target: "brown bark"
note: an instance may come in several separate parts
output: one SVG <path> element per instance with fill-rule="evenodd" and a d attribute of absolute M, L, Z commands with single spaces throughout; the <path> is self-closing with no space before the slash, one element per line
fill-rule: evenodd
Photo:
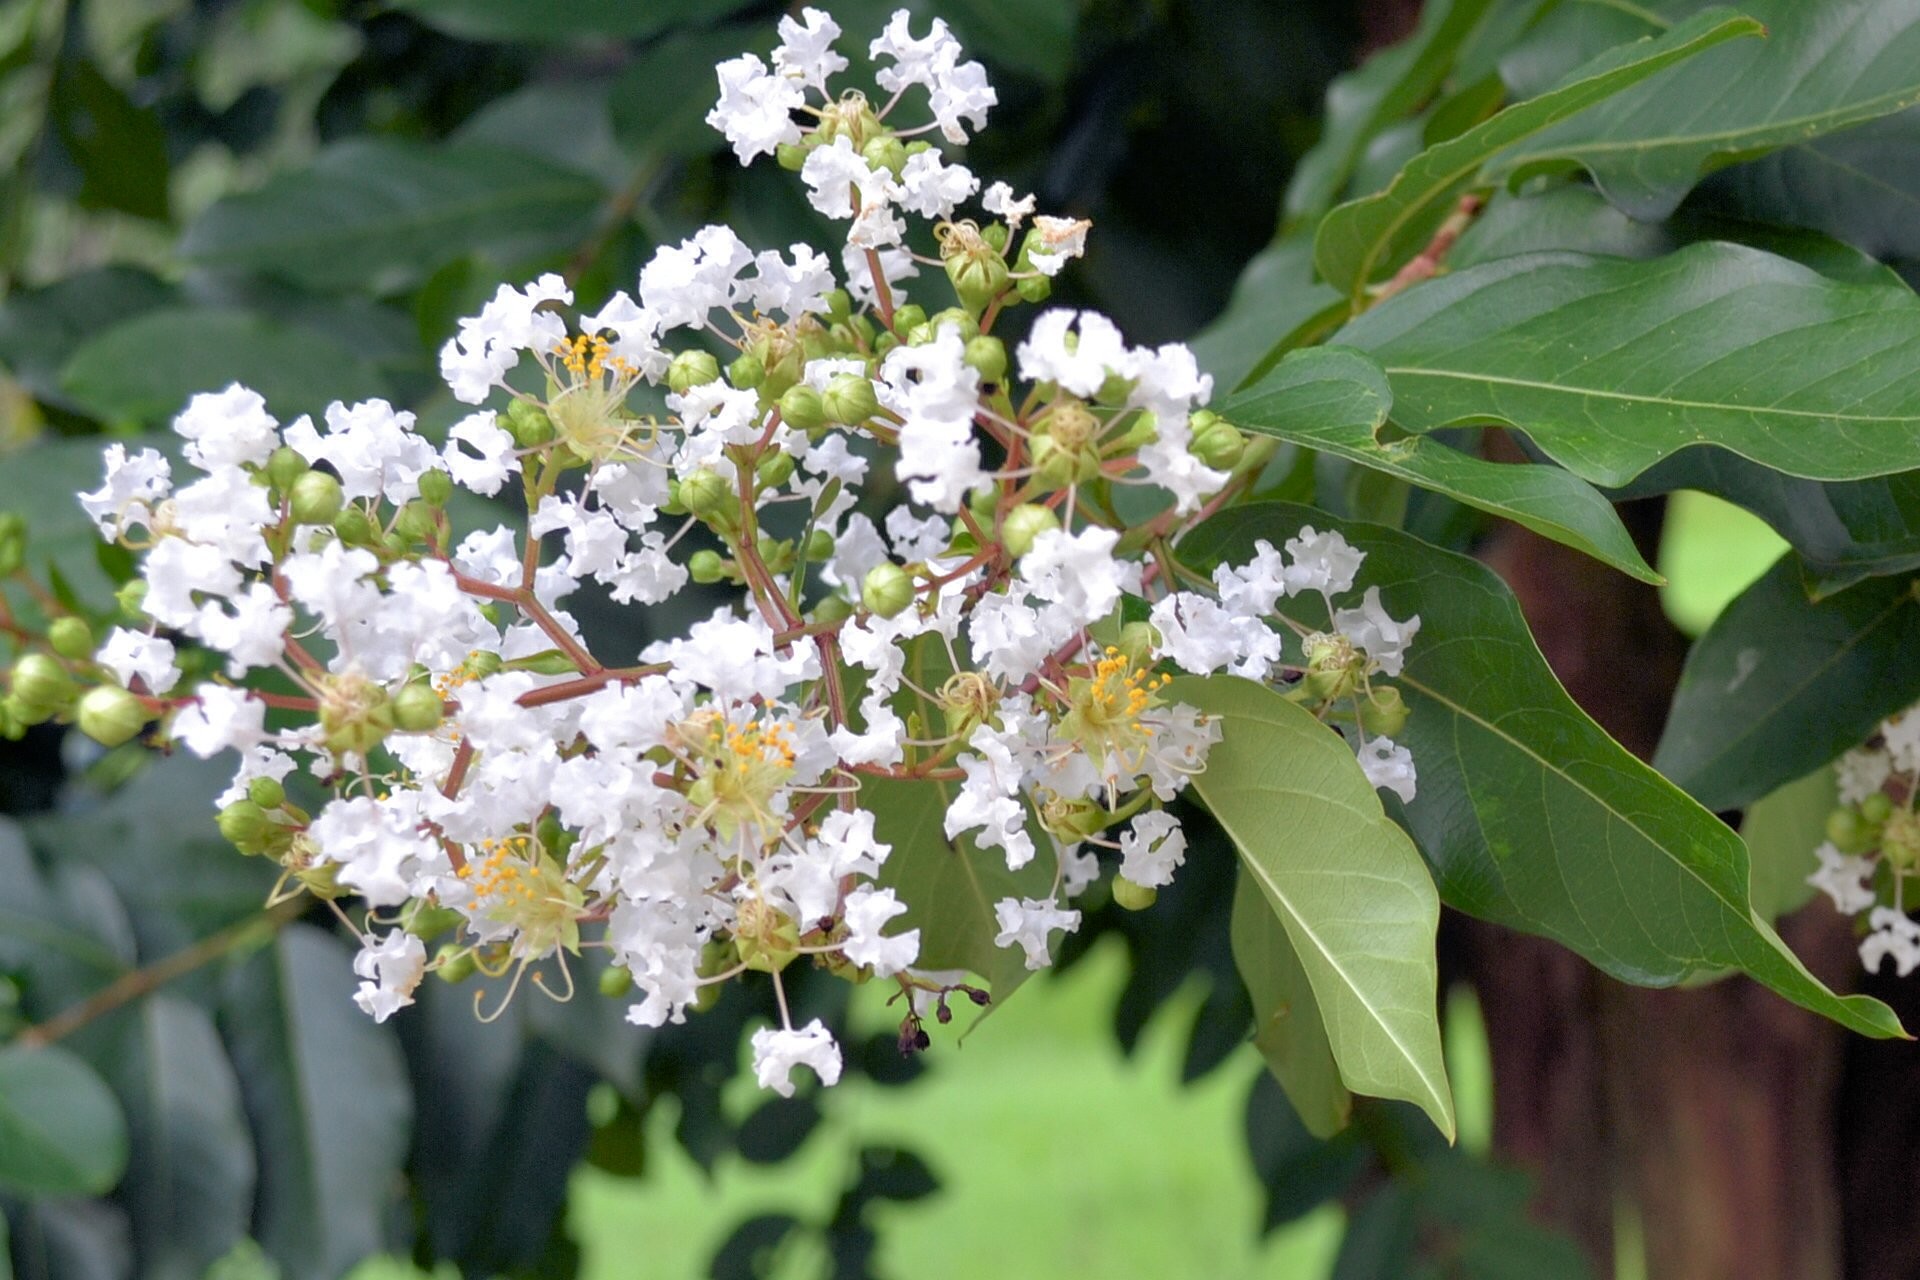
<path fill-rule="evenodd" d="M 1607 979 L 1556 945 L 1472 922 L 1458 923 L 1459 954 L 1488 1011 L 1496 1091 L 1496 1145 L 1539 1178 L 1539 1213 L 1579 1238 L 1605 1272 L 1612 1256 L 1614 1204 L 1623 1198 L 1641 1216 L 1650 1280 L 1825 1280 L 1840 1276 L 1840 1203 L 1835 1181 L 1834 1103 L 1844 1042 L 1838 1030 L 1739 977 L 1687 990 L 1643 991 Z M 1656 592 L 1558 544 L 1511 526 L 1498 533 L 1484 556 L 1513 586 L 1545 655 L 1573 697 L 1628 748 L 1646 757 L 1658 738 L 1686 644 L 1660 611 Z M 1826 979 L 1848 974 L 1850 941 L 1838 916 L 1811 910 L 1785 924 L 1788 941 Z M 1650 558 L 1661 522 L 1659 504 L 1630 504 L 1622 512 Z"/>

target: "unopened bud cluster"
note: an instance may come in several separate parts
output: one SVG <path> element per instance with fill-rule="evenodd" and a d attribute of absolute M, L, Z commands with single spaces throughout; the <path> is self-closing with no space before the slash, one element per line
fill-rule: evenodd
<path fill-rule="evenodd" d="M 1920 814 L 1916 814 L 1916 799 L 1920 794 L 1920 707 L 1885 721 L 1871 741 L 1841 757 L 1834 766 L 1839 804 L 1826 819 L 1826 840 L 1814 851 L 1819 867 L 1807 877 L 1808 883 L 1826 893 L 1843 914 L 1862 917 L 1861 960 L 1874 972 L 1890 957 L 1902 977 L 1920 966 L 1920 926 L 1909 914 L 1907 882 L 1920 875 Z"/>

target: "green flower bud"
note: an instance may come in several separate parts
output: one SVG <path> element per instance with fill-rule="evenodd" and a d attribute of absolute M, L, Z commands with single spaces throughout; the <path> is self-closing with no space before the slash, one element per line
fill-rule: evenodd
<path fill-rule="evenodd" d="M 516 398 L 509 406 L 505 416 L 505 427 L 519 449 L 540 448 L 555 439 L 556 429 L 545 409 L 531 401 Z"/>
<path fill-rule="evenodd" d="M 1040 807 L 1039 818 L 1045 828 L 1064 842 L 1073 843 L 1104 830 L 1114 819 L 1114 815 L 1097 801 L 1085 799 L 1071 800 L 1056 796 Z"/>
<path fill-rule="evenodd" d="M 1860 814 L 1866 821 L 1876 824 L 1884 824 L 1893 813 L 1893 804 L 1891 798 L 1882 792 L 1874 792 L 1866 797 L 1859 805 Z"/>
<path fill-rule="evenodd" d="M 423 473 L 418 482 L 418 492 L 420 500 L 434 507 L 444 506 L 452 497 L 454 487 L 452 477 L 446 470 L 432 469 Z"/>
<path fill-rule="evenodd" d="M 1008 365 L 1006 349 L 1001 339 L 988 335 L 977 335 L 966 343 L 964 362 L 979 373 L 983 382 L 997 384 L 1004 381 Z"/>
<path fill-rule="evenodd" d="M 927 322 L 926 310 L 917 304 L 909 303 L 896 309 L 893 315 L 892 331 L 896 334 L 905 334 Z"/>
<path fill-rule="evenodd" d="M 693 553 L 688 559 L 687 566 L 691 579 L 697 584 L 710 585 L 722 581 L 727 575 L 728 562 L 717 552 L 711 549 L 702 549 Z"/>
<path fill-rule="evenodd" d="M 791 918 L 760 900 L 749 898 L 737 907 L 734 940 L 740 961 L 750 969 L 777 974 L 798 955 L 799 929 Z"/>
<path fill-rule="evenodd" d="M 775 573 L 785 573 L 791 569 L 794 558 L 794 545 L 791 541 L 778 539 L 763 531 L 756 536 L 755 547 L 760 560 Z"/>
<path fill-rule="evenodd" d="M 436 937 L 459 926 L 464 919 L 460 912 L 446 907 L 431 907 L 421 906 L 406 921 L 405 928 L 408 933 L 424 940 Z"/>
<path fill-rule="evenodd" d="M 78 686 L 62 664 L 48 654 L 32 653 L 20 657 L 11 668 L 10 683 L 11 693 L 19 702 L 28 707 L 58 709 L 68 704 L 78 692 Z"/>
<path fill-rule="evenodd" d="M 871 344 L 876 355 L 883 357 L 900 345 L 900 340 L 893 331 L 889 330 L 880 333 L 874 338 Z"/>
<path fill-rule="evenodd" d="M 970 511 L 982 525 L 991 525 L 997 517 L 1000 492 L 998 485 L 989 480 L 978 485 L 969 492 L 967 502 Z"/>
<path fill-rule="evenodd" d="M 249 799 L 243 799 L 223 807 L 217 815 L 216 824 L 222 836 L 243 853 L 256 854 L 262 851 L 275 825 L 262 807 Z"/>
<path fill-rule="evenodd" d="M 726 479 L 711 469 L 701 468 L 682 478 L 679 490 L 679 499 L 691 514 L 704 519 L 709 519 L 733 504 L 737 497 Z"/>
<path fill-rule="evenodd" d="M 1841 808 L 1830 812 L 1826 824 L 1826 837 L 1843 853 L 1858 855 L 1874 848 L 1879 836 L 1878 828 L 1863 821 L 1859 813 L 1852 808 Z"/>
<path fill-rule="evenodd" d="M 333 861 L 303 866 L 293 870 L 293 876 L 310 895 L 322 901 L 330 901 L 343 896 L 347 892 L 339 883 L 340 864 Z"/>
<path fill-rule="evenodd" d="M 147 584 L 143 579 L 135 578 L 121 585 L 115 592 L 115 601 L 122 617 L 130 622 L 139 623 L 146 620 L 143 608 L 144 599 L 147 592 Z"/>
<path fill-rule="evenodd" d="M 1307 662 L 1307 673 L 1301 686 L 1306 696 L 1316 701 L 1325 701 L 1346 696 L 1354 691 L 1358 686 L 1365 659 L 1345 636 L 1337 633 L 1317 633 L 1303 639 L 1303 649 Z"/>
<path fill-rule="evenodd" d="M 598 976 L 597 983 L 599 993 L 606 998 L 615 999 L 625 996 L 633 987 L 632 975 L 629 969 L 616 965 L 603 970 Z"/>
<path fill-rule="evenodd" d="M 1004 223 L 994 222 L 982 228 L 979 233 L 982 239 L 994 249 L 1004 254 L 1009 240 L 1009 231 Z"/>
<path fill-rule="evenodd" d="M 1033 438 L 1031 444 L 1033 460 L 1040 483 L 1048 489 L 1064 488 L 1073 483 L 1080 469 L 1077 453 L 1063 447 L 1052 435 L 1040 435 Z"/>
<path fill-rule="evenodd" d="M 472 948 L 449 942 L 437 950 L 430 971 L 439 979 L 449 984 L 459 984 L 471 977 L 477 971 L 477 960 Z"/>
<path fill-rule="evenodd" d="M 780 398 L 778 402 L 783 421 L 799 430 L 810 431 L 827 425 L 828 419 L 821 393 L 805 383 L 799 383 L 788 389 Z"/>
<path fill-rule="evenodd" d="M 684 395 L 692 388 L 712 383 L 720 377 L 720 367 L 717 358 L 709 352 L 697 349 L 680 352 L 673 357 L 666 376 L 669 389 L 676 394 Z"/>
<path fill-rule="evenodd" d="M 504 662 L 505 669 L 529 672 L 542 675 L 569 675 L 578 674 L 579 669 L 574 660 L 561 650 L 553 648 Z"/>
<path fill-rule="evenodd" d="M 309 470 L 294 481 L 289 490 L 289 508 L 294 522 L 304 525 L 321 525 L 335 522 L 337 516 L 342 515 L 344 504 L 343 490 L 337 478 L 325 472 Z"/>
<path fill-rule="evenodd" d="M 29 726 L 19 713 L 17 701 L 9 696 L 0 697 L 0 740 L 17 741 L 23 737 Z"/>
<path fill-rule="evenodd" d="M 898 179 L 908 159 L 907 146 L 895 135 L 883 134 L 869 140 L 861 150 L 862 158 L 876 171 L 884 169 Z"/>
<path fill-rule="evenodd" d="M 1133 621 L 1125 624 L 1121 629 L 1115 646 L 1133 667 L 1145 667 L 1151 664 L 1156 635 L 1152 625 L 1143 621 Z"/>
<path fill-rule="evenodd" d="M 504 660 L 499 654 L 492 651 L 482 650 L 469 655 L 464 664 L 468 670 L 472 672 L 475 678 L 484 679 L 504 669 Z"/>
<path fill-rule="evenodd" d="M 339 512 L 332 524 L 335 534 L 344 543 L 350 546 L 362 546 L 373 544 L 381 535 L 363 509 L 356 506 L 347 508 Z"/>
<path fill-rule="evenodd" d="M 1001 530 L 1001 541 L 1010 556 L 1018 558 L 1027 554 L 1040 534 L 1050 530 L 1057 530 L 1062 526 L 1059 517 L 1052 509 L 1040 504 L 1028 503 L 1017 506 L 1008 512 Z"/>
<path fill-rule="evenodd" d="M 833 624 L 845 621 L 853 615 L 854 607 L 845 597 L 837 595 L 829 595 L 822 598 L 814 607 L 812 611 L 813 620 L 820 623 Z"/>
<path fill-rule="evenodd" d="M 962 251 L 945 258 L 944 268 L 957 297 L 970 312 L 977 316 L 1006 289 L 1009 275 L 1004 258 L 990 247 L 976 239 L 977 248 Z"/>
<path fill-rule="evenodd" d="M 266 466 L 266 474 L 270 483 L 275 490 L 284 493 L 304 474 L 311 468 L 305 458 L 290 446 L 280 446 L 272 452 Z"/>
<path fill-rule="evenodd" d="M 749 352 L 736 358 L 727 368 L 727 378 L 731 385 L 740 390 L 757 389 L 766 379 L 766 367 L 763 361 Z"/>
<path fill-rule="evenodd" d="M 1898 871 L 1907 872 L 1920 865 L 1920 816 L 1907 809 L 1895 809 L 1889 815 L 1880 836 L 1881 848 L 1889 863 Z"/>
<path fill-rule="evenodd" d="M 1372 687 L 1370 696 L 1361 701 L 1359 716 L 1361 726 L 1368 734 L 1397 738 L 1406 725 L 1409 711 L 1398 689 L 1389 685 Z"/>
<path fill-rule="evenodd" d="M 829 560 L 835 552 L 835 540 L 828 530 L 816 527 L 809 533 L 805 548 L 805 559 L 811 563 L 820 563 Z"/>
<path fill-rule="evenodd" d="M 1117 875 L 1112 882 L 1111 889 L 1113 899 L 1116 904 L 1129 911 L 1140 911 L 1151 907 L 1157 899 L 1159 889 L 1149 886 L 1143 886 Z"/>
<path fill-rule="evenodd" d="M 324 746 L 337 754 L 364 754 L 376 747 L 395 726 L 393 703 L 382 687 L 355 672 L 329 678 L 320 692 L 318 711 Z"/>
<path fill-rule="evenodd" d="M 836 288 L 826 291 L 823 295 L 825 303 L 825 317 L 832 323 L 846 322 L 852 315 L 852 298 L 846 289 Z"/>
<path fill-rule="evenodd" d="M 756 465 L 756 479 L 762 489 L 774 489 L 787 482 L 793 475 L 796 465 L 793 456 L 781 451 L 774 451 L 763 456 Z M 797 387 L 788 393 L 788 399 L 797 391 L 811 389 Z"/>
<path fill-rule="evenodd" d="M 811 149 L 800 144 L 780 143 L 775 147 L 775 159 L 779 167 L 790 172 L 798 172 L 803 168 Z"/>
<path fill-rule="evenodd" d="M 891 563 L 882 563 L 869 570 L 862 583 L 862 602 L 866 609 L 883 618 L 895 617 L 911 605 L 915 597 L 914 585 L 909 575 L 898 566 Z"/>
<path fill-rule="evenodd" d="M 90 625 L 82 618 L 75 616 L 65 616 L 53 620 L 49 625 L 47 636 L 50 646 L 58 656 L 75 661 L 84 661 L 92 658 L 95 648 L 95 639 Z"/>
<path fill-rule="evenodd" d="M 25 703 L 10 693 L 0 700 L 0 720 L 4 720 L 9 726 L 17 725 L 23 728 L 35 726 L 51 719 L 55 713 L 54 708 Z"/>
<path fill-rule="evenodd" d="M 864 423 L 879 413 L 880 407 L 873 384 L 869 379 L 853 373 L 842 373 L 831 378 L 821 398 L 823 414 L 828 421 L 848 425 Z"/>
<path fill-rule="evenodd" d="M 1034 275 L 1020 278 L 1014 282 L 1016 291 L 1022 300 L 1032 304 L 1043 302 L 1051 295 L 1051 282 L 1049 278 L 1041 275 Z"/>
<path fill-rule="evenodd" d="M 393 720 L 398 729 L 408 732 L 430 732 L 438 728 L 444 718 L 444 706 L 440 696 L 430 685 L 417 683 L 404 686 L 393 698 Z"/>
<path fill-rule="evenodd" d="M 1216 420 L 1203 429 L 1196 429 L 1188 450 L 1208 466 L 1217 470 L 1231 470 L 1239 461 L 1244 452 L 1246 444 L 1245 437 L 1234 427 L 1223 421 Z"/>
<path fill-rule="evenodd" d="M 25 518 L 16 512 L 0 512 L 0 577 L 11 576 L 25 567 L 28 541 L 28 527 Z"/>
<path fill-rule="evenodd" d="M 106 747 L 118 746 L 136 737 L 153 717 L 139 698 L 124 689 L 109 685 L 101 685 L 88 690 L 79 700 L 76 710 L 76 725 L 86 736 Z"/>
<path fill-rule="evenodd" d="M 251 780 L 248 786 L 247 798 L 264 810 L 279 809 L 285 802 L 286 798 L 283 785 L 273 777 L 261 776 Z"/>
<path fill-rule="evenodd" d="M 403 505 L 395 517 L 391 532 L 410 543 L 430 540 L 437 529 L 437 513 L 434 507 L 421 500 L 414 500 Z"/>

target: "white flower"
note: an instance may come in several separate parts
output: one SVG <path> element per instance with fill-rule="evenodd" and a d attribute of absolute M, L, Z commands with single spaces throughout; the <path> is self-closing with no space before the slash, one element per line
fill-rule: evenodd
<path fill-rule="evenodd" d="M 1050 966 L 1049 935 L 1056 931 L 1075 932 L 1080 922 L 1080 912 L 1060 908 L 1052 898 L 1046 900 L 1005 898 L 994 904 L 999 931 L 995 938 L 996 947 L 1005 947 L 1017 944 L 1024 949 L 1026 966 L 1030 971 Z"/>
<path fill-rule="evenodd" d="M 938 219 L 950 219 L 955 207 L 971 197 L 979 188 L 979 179 L 965 166 L 945 164 L 936 151 L 924 151 L 909 157 L 902 171 L 900 181 L 902 207 L 923 217 Z"/>
<path fill-rule="evenodd" d="M 262 396 L 236 382 L 221 392 L 196 394 L 173 422 L 174 432 L 189 442 L 184 451 L 187 460 L 206 471 L 228 466 L 263 465 L 279 443 L 278 423 L 266 410 Z"/>
<path fill-rule="evenodd" d="M 1051 381 L 1077 396 L 1090 397 L 1096 394 L 1111 376 L 1126 378 L 1132 374 L 1132 359 L 1120 330 L 1106 316 L 1090 311 L 1077 312 L 1055 308 L 1039 315 L 1017 351 L 1021 375 L 1032 381 Z"/>
<path fill-rule="evenodd" d="M 1333 626 L 1369 657 L 1388 676 L 1398 676 L 1401 672 L 1406 651 L 1418 633 L 1421 620 L 1416 613 L 1401 623 L 1393 619 L 1383 610 L 1378 587 L 1369 587 L 1365 592 L 1361 609 L 1340 609 L 1333 614 Z"/>
<path fill-rule="evenodd" d="M 803 136 L 791 113 L 806 103 L 801 85 L 784 75 L 771 74 L 758 56 L 748 53 L 720 63 L 716 68 L 720 91 L 718 103 L 705 117 L 707 124 L 724 134 L 732 145 L 737 158 L 744 166 L 761 154 L 772 155 L 781 144 L 797 144 Z"/>
<path fill-rule="evenodd" d="M 98 661 L 112 670 L 122 685 L 130 688 L 137 675 L 151 694 L 165 694 L 175 685 L 181 673 L 174 664 L 175 647 L 167 640 L 117 627 L 109 636 L 96 655 Z"/>
<path fill-rule="evenodd" d="M 413 1003 L 413 994 L 425 973 L 426 951 L 420 939 L 402 929 L 393 929 L 378 937 L 371 931 L 362 937 L 360 950 L 353 962 L 354 973 L 362 979 L 354 996 L 355 1003 L 377 1022 L 383 1022 L 396 1011 Z"/>
<path fill-rule="evenodd" d="M 1293 559 L 1284 576 L 1286 594 L 1290 596 L 1311 590 L 1328 597 L 1343 593 L 1352 587 L 1355 575 L 1364 561 L 1365 553 L 1356 550 L 1336 531 L 1320 533 L 1310 526 L 1303 526 L 1298 535 L 1286 542 L 1286 551 Z"/>
<path fill-rule="evenodd" d="M 1832 842 L 1824 842 L 1814 851 L 1820 865 L 1818 870 L 1807 876 L 1806 883 L 1826 893 L 1833 901 L 1837 910 L 1844 914 L 1855 915 L 1873 905 L 1877 898 L 1871 885 L 1874 865 L 1870 859 L 1842 854 Z"/>
<path fill-rule="evenodd" d="M 811 1069 L 825 1086 L 837 1084 L 842 1071 L 842 1059 L 838 1047 L 820 1020 L 816 1019 L 798 1030 L 766 1028 L 756 1031 L 752 1038 L 754 1068 L 759 1085 L 785 1097 L 792 1097 L 796 1090 L 789 1076 L 794 1067 L 803 1065 Z"/>
<path fill-rule="evenodd" d="M 897 93 L 914 83 L 928 87 L 934 116 L 948 142 L 964 145 L 968 136 L 959 123 L 964 117 L 977 129 L 985 126 L 987 110 L 997 103 L 997 96 L 986 80 L 984 69 L 978 62 L 958 62 L 963 50 L 943 20 L 934 17 L 928 36 L 917 39 L 911 35 L 909 11 L 897 9 L 880 37 L 870 44 L 869 56 L 876 61 L 885 58 L 894 64 L 877 69 L 875 80 L 890 93 Z"/>
<path fill-rule="evenodd" d="M 752 254 L 729 227 L 709 225 L 677 246 L 661 246 L 643 268 L 639 280 L 641 304 L 658 317 L 662 329 L 703 326 L 710 311 L 728 305 L 736 276 L 752 261 Z"/>
<path fill-rule="evenodd" d="M 1121 561 L 1112 554 L 1120 535 L 1116 530 L 1090 526 L 1074 534 L 1062 529 L 1047 529 L 1034 538 L 1032 547 L 1019 563 L 1019 572 L 1032 594 L 1049 602 L 1050 607 L 1063 610 L 1079 626 L 1089 625 L 1109 615 L 1126 589 L 1137 589 L 1141 571 L 1137 561 Z"/>
<path fill-rule="evenodd" d="M 310 463 L 328 462 L 338 475 L 347 499 L 382 497 L 397 505 L 416 496 L 419 478 L 430 470 L 442 469 L 441 459 L 429 442 L 413 431 L 414 414 L 397 410 L 385 400 L 375 399 L 348 406 L 336 401 L 326 409 L 327 435 L 320 435 L 306 416 L 286 428 L 286 443 Z"/>
<path fill-rule="evenodd" d="M 797 23 L 791 15 L 781 16 L 777 28 L 782 43 L 772 53 L 773 66 L 782 74 L 827 95 L 827 82 L 830 77 L 848 67 L 848 60 L 834 50 L 833 43 L 842 34 L 841 29 L 827 13 L 809 6 L 801 10 L 802 21 Z"/>
<path fill-rule="evenodd" d="M 1863 965 L 1868 971 L 1878 973 L 1882 960 L 1890 956 L 1894 959 L 1898 976 L 1905 977 L 1920 964 L 1920 925 L 1904 913 L 1887 907 L 1875 907 L 1869 918 L 1872 931 L 1860 944 L 1859 951 Z"/>
<path fill-rule="evenodd" d="M 848 895 L 843 912 L 849 934 L 840 949 L 854 964 L 871 967 L 877 977 L 889 977 L 909 967 L 918 956 L 920 930 L 914 929 L 892 937 L 882 937 L 881 931 L 888 921 L 909 911 L 907 905 L 899 902 L 893 889 L 877 890 L 863 886 Z"/>
<path fill-rule="evenodd" d="M 1911 710 L 1882 723 L 1882 734 L 1893 766 L 1905 774 L 1920 774 L 1920 710 Z"/>
<path fill-rule="evenodd" d="M 549 351 L 567 335 L 563 321 L 543 306 L 551 301 L 571 305 L 573 294 L 559 274 L 546 273 L 522 291 L 502 284 L 478 316 L 461 319 L 458 333 L 443 346 L 440 355 L 440 372 L 457 399 L 467 404 L 482 404 L 494 388 L 504 386 L 505 375 L 516 365 L 523 350 Z"/>
<path fill-rule="evenodd" d="M 253 483 L 247 472 L 236 466 L 221 466 L 176 494 L 172 509 L 174 530 L 190 541 L 217 548 L 223 557 L 247 566 L 262 566 L 272 557 L 261 530 L 276 519 L 264 487 Z"/>
<path fill-rule="evenodd" d="M 738 283 L 735 292 L 735 305 L 743 303 L 763 313 L 779 312 L 790 322 L 806 314 L 823 312 L 826 308 L 825 293 L 835 287 L 831 266 L 825 257 L 806 244 L 797 243 L 790 246 L 791 266 L 772 250 L 759 253 L 754 260 L 755 275 Z"/>
<path fill-rule="evenodd" d="M 1001 217 L 1011 231 L 1017 230 L 1023 220 L 1032 215 L 1037 199 L 1031 194 L 1016 198 L 1009 184 L 1002 182 L 996 182 L 988 186 L 982 198 L 983 205 L 986 210 Z"/>
<path fill-rule="evenodd" d="M 1410 803 L 1416 796 L 1416 774 L 1412 755 L 1407 749 L 1385 738 L 1373 738 L 1366 742 L 1358 754 L 1359 763 L 1370 784 L 1379 789 L 1392 791 L 1404 803 Z"/>
<path fill-rule="evenodd" d="M 200 758 L 209 758 L 224 749 L 243 749 L 256 745 L 265 739 L 264 722 L 265 705 L 242 690 L 208 684 L 199 687 L 196 700 L 178 711 L 171 728 L 172 737 Z"/>
<path fill-rule="evenodd" d="M 1885 751 L 1857 748 L 1847 752 L 1836 764 L 1838 798 L 1842 803 L 1852 805 L 1858 804 L 1869 796 L 1880 791 L 1891 773 L 1892 761 Z"/>
<path fill-rule="evenodd" d="M 1155 809 L 1139 814 L 1120 839 L 1122 859 L 1119 875 L 1135 884 L 1147 887 L 1159 887 L 1172 883 L 1175 869 L 1184 861 L 1186 838 L 1177 820 L 1168 811 Z"/>
<path fill-rule="evenodd" d="M 79 501 L 104 538 L 114 540 L 134 527 L 146 527 L 152 524 L 152 508 L 171 493 L 170 463 L 156 450 L 147 447 L 129 458 L 124 444 L 114 443 L 103 452 L 104 482 L 98 490 L 78 495 Z"/>
<path fill-rule="evenodd" d="M 217 603 L 204 604 L 188 628 L 209 646 L 228 654 L 228 675 L 237 677 L 252 669 L 274 666 L 285 651 L 285 636 L 295 617 L 266 582 L 252 582 L 243 592 L 228 598 L 232 613 Z"/>
<path fill-rule="evenodd" d="M 1068 261 L 1084 255 L 1086 236 L 1091 226 L 1090 220 L 1061 218 L 1047 215 L 1036 215 L 1027 254 L 1029 263 L 1044 276 L 1055 277 Z"/>
<path fill-rule="evenodd" d="M 808 155 L 800 171 L 811 206 L 834 220 L 855 220 L 848 239 L 865 249 L 899 244 L 904 228 L 891 213 L 891 204 L 901 191 L 889 173 L 875 169 L 855 151 L 850 140 L 842 135 L 826 146 L 816 146 Z"/>
<path fill-rule="evenodd" d="M 497 415 L 489 411 L 471 414 L 454 425 L 448 432 L 448 442 L 441 455 L 445 465 L 455 483 L 485 496 L 495 495 L 510 476 L 520 469 L 512 436 L 497 424 Z M 460 448 L 463 443 L 475 452 L 470 453 Z"/>

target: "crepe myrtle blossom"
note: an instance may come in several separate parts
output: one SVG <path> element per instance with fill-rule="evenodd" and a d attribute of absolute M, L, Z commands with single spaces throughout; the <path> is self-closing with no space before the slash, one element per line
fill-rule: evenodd
<path fill-rule="evenodd" d="M 1920 925 L 1910 915 L 1908 881 L 1920 872 L 1920 814 L 1916 814 L 1916 799 L 1920 797 L 1920 706 L 1884 720 L 1867 743 L 1842 755 L 1833 766 L 1838 805 L 1827 815 L 1826 838 L 1812 853 L 1817 865 L 1805 882 L 1826 895 L 1843 915 L 1867 917 L 1859 952 L 1863 966 L 1876 973 L 1889 958 L 1900 976 L 1907 976 L 1920 962 Z"/>
<path fill-rule="evenodd" d="M 109 446 L 101 486 L 79 499 L 102 535 L 135 553 L 139 572 L 120 594 L 123 619 L 100 644 L 73 618 L 10 672 L 0 728 L 64 717 L 109 744 L 149 731 L 198 756 L 235 756 L 217 825 L 238 850 L 281 866 L 279 893 L 324 899 L 361 938 L 354 1001 L 380 1021 L 409 1005 L 422 978 L 493 977 L 479 1012 L 491 1018 L 523 985 L 569 999 L 582 950 L 601 951 L 601 986 L 642 1026 L 684 1021 L 731 981 L 758 983 L 775 1021 L 752 1038 L 761 1086 L 791 1094 L 797 1065 L 833 1085 L 841 1053 L 822 1021 L 793 1026 L 786 994 L 796 964 L 905 993 L 902 1049 L 927 1048 L 923 1017 L 991 994 L 960 966 L 990 947 L 1039 969 L 1082 917 L 1075 900 L 1105 876 L 1121 904 L 1140 907 L 1181 872 L 1188 841 L 1171 804 L 1206 767 L 1222 727 L 1179 698 L 1174 678 L 1222 673 L 1271 684 L 1350 742 L 1363 776 L 1408 803 L 1417 791 L 1395 679 L 1418 654 L 1419 625 L 1339 532 L 1304 527 L 1204 573 L 1178 564 L 1181 537 L 1252 486 L 1273 451 L 1207 410 L 1214 383 L 1184 345 L 1136 346 L 1098 312 L 1043 308 L 1053 275 L 1084 249 L 1091 227 L 975 174 L 943 147 L 985 124 L 995 93 L 945 25 L 895 14 L 869 46 L 879 85 L 842 87 L 841 28 L 821 9 L 783 18 L 773 56 L 723 61 L 710 117 L 744 163 L 773 157 L 845 231 L 844 244 L 757 246 L 716 225 L 657 249 L 626 293 L 584 301 L 558 275 L 498 288 L 439 353 L 442 378 L 469 411 L 440 436 L 389 402 L 333 403 L 287 423 L 240 384 L 194 397 L 176 419 L 177 452 Z M 585 587 L 643 607 L 672 599 L 693 583 L 719 592 L 700 619 L 633 652 L 600 652 L 568 609 Z M 966 911 L 923 868 L 959 856 L 1007 885 L 958 951 L 947 913 Z M 1844 790 L 1869 805 L 1920 750 L 1903 720 L 1876 760 L 1849 764 Z M 462 528 L 450 499 L 460 490 L 524 498 L 521 520 Z M 1822 885 L 1859 910 L 1868 879 L 1860 850 L 1836 855 Z M 1904 965 L 1912 939 L 1878 918 L 1885 953 Z M 998 330 L 1019 307 L 1036 307 L 1011 351 Z M 1114 495 L 1128 485 L 1147 517 L 1122 522 Z M 1882 859 L 1906 846 L 1886 817 Z"/>

